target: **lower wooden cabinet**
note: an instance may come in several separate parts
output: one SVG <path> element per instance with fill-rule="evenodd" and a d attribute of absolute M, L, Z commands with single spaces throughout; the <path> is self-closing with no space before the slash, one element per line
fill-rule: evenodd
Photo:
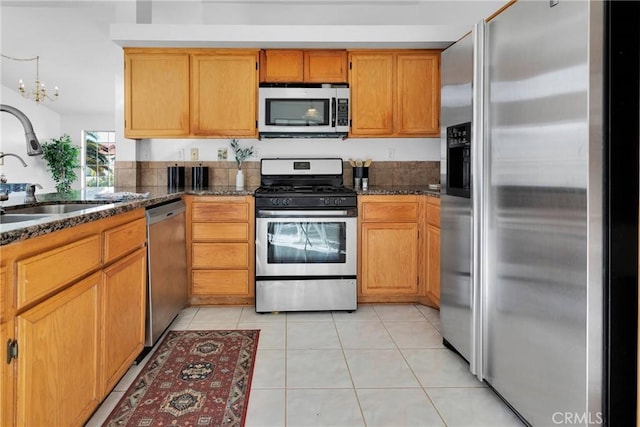
<path fill-rule="evenodd" d="M 190 301 L 191 305 L 216 304 L 254 304 L 254 266 L 255 262 L 254 199 L 250 196 L 188 196 L 184 198 L 187 203 L 187 255 L 190 274 Z"/>
<path fill-rule="evenodd" d="M 67 289 L 17 316 L 16 320 L 19 351 L 17 367 L 16 416 L 17 426 L 71 426 L 82 425 L 99 403 L 100 344 L 99 335 L 99 295 L 101 283 L 101 273 L 97 272 Z"/>
<path fill-rule="evenodd" d="M 417 222 L 413 223 L 390 222 L 382 223 L 362 223 L 361 228 L 361 258 L 362 268 L 361 283 L 362 287 L 361 291 L 363 296 L 377 296 L 418 295 L 418 286 L 419 226 Z"/>
<path fill-rule="evenodd" d="M 434 307 L 439 307 L 440 301 L 440 199 L 433 197 L 427 197 L 426 210 L 427 208 L 425 249 L 426 257 L 426 284 L 425 295 L 427 297 L 419 302 Z"/>
<path fill-rule="evenodd" d="M 421 266 L 423 262 L 423 256 L 420 245 L 422 232 L 423 204 L 421 197 L 416 195 L 372 195 L 358 197 L 359 223 L 359 263 L 358 267 L 359 287 L 359 302 L 414 302 L 422 292 L 421 279 Z"/>
<path fill-rule="evenodd" d="M 359 255 L 358 270 L 359 283 L 358 292 L 358 300 L 363 303 L 384 302 L 417 302 L 437 308 L 439 303 L 440 249 L 439 224 L 440 220 L 439 205 L 439 198 L 422 195 L 362 195 L 358 197 L 359 225 L 358 251 Z"/>
<path fill-rule="evenodd" d="M 12 426 L 13 420 L 14 386 L 13 388 L 14 378 L 14 364 L 10 364 L 6 363 L 6 355 L 2 354 L 4 360 L 0 360 L 0 426 Z M 14 340 L 13 327 L 13 321 L 0 322 L 0 344 L 3 346 Z"/>
<path fill-rule="evenodd" d="M 116 262 L 104 270 L 104 281 L 102 297 L 102 314 L 101 318 L 102 330 L 101 344 L 102 352 L 102 372 L 101 389 L 105 395 L 112 389 L 126 372 L 144 347 L 146 305 L 139 303 L 145 301 L 146 295 L 146 248 L 140 248 L 133 253 Z"/>
<path fill-rule="evenodd" d="M 435 305 L 439 307 L 440 297 L 440 229 L 431 225 L 427 225 L 427 241 L 426 245 L 427 249 L 427 270 L 426 293 Z"/>
<path fill-rule="evenodd" d="M 146 304 L 146 244 L 144 208 L 122 214 L 7 245 L 2 247 L 2 286 L 7 296 L 2 312 L 6 314 L 0 326 L 0 337 L 4 349 L 0 371 L 0 426 L 82 426 L 135 359 L 144 346 L 144 327 Z M 64 253 L 73 253 L 75 258 L 63 257 Z"/>

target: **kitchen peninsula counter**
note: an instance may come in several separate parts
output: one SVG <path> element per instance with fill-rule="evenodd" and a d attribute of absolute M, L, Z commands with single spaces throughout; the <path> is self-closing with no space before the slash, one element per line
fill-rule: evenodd
<path fill-rule="evenodd" d="M 71 213 L 50 215 L 43 218 L 30 221 L 0 224 L 0 246 L 23 240 L 123 213 L 136 209 L 154 205 L 178 199 L 187 194 L 197 196 L 245 196 L 254 194 L 256 187 L 238 190 L 233 186 L 215 186 L 197 190 L 178 188 L 168 188 L 164 185 L 154 187 L 130 187 L 116 188 L 114 193 L 122 193 L 149 194 L 143 198 L 132 198 L 120 201 L 110 202 L 99 194 L 105 189 L 75 190 L 67 194 L 55 193 L 48 193 L 36 194 L 37 203 L 29 203 L 25 204 L 23 196 L 15 195 L 6 201 L 2 202 L 7 214 L 11 214 L 13 209 L 21 208 L 45 204 L 68 203 L 86 203 L 97 202 L 105 205 Z M 438 198 L 441 192 L 430 189 L 426 186 L 392 185 L 390 186 L 371 186 L 366 190 L 357 190 L 357 195 L 425 195 Z"/>

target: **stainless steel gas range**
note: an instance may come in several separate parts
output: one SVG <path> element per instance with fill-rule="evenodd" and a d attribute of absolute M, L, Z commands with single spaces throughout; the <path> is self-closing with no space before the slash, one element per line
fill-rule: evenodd
<path fill-rule="evenodd" d="M 352 311 L 357 308 L 357 201 L 355 191 L 344 186 L 342 173 L 343 163 L 341 158 L 269 158 L 261 160 L 261 186 L 255 191 L 256 223 L 256 312 L 343 310 Z"/>

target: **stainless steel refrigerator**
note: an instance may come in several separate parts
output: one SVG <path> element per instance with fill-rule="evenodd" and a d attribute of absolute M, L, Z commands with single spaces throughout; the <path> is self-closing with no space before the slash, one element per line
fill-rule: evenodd
<path fill-rule="evenodd" d="M 637 357 L 638 267 L 638 101 L 639 61 L 638 2 L 567 1 L 521 1 L 516 2 L 485 23 L 478 23 L 469 34 L 442 53 L 441 218 L 441 317 L 445 343 L 468 361 L 472 373 L 490 385 L 516 412 L 525 423 L 533 426 L 602 424 L 614 426 L 635 424 L 635 386 Z"/>

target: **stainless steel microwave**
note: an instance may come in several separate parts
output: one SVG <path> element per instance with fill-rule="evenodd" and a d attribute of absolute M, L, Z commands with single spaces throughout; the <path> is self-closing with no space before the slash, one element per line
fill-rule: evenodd
<path fill-rule="evenodd" d="M 288 86 L 284 87 L 272 86 L 259 88 L 259 118 L 258 129 L 260 137 L 271 138 L 318 137 L 346 137 L 349 130 L 349 87 L 335 87 L 328 85 L 316 85 L 314 86 Z"/>

